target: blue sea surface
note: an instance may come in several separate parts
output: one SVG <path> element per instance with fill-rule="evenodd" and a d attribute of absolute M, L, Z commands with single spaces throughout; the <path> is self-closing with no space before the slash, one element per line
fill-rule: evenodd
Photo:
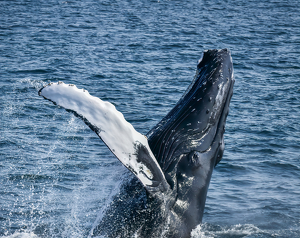
<path fill-rule="evenodd" d="M 111 153 L 100 139 L 78 118 L 38 96 L 38 89 L 50 82 L 63 81 L 88 90 L 90 94 L 112 103 L 138 131 L 145 134 L 165 116 L 176 103 L 192 80 L 195 73 L 197 62 L 205 49 L 226 48 L 230 49 L 233 60 L 236 81 L 225 132 L 225 152 L 222 160 L 214 170 L 208 193 L 203 223 L 192 231 L 192 237 L 300 237 L 300 4 L 298 0 L 207 1 L 203 0 L 184 1 L 170 0 L 102 0 L 63 1 L 51 0 L 45 1 L 21 0 L 17 1 L 0 1 L 0 237 L 87 237 L 118 190 L 126 169 Z"/>

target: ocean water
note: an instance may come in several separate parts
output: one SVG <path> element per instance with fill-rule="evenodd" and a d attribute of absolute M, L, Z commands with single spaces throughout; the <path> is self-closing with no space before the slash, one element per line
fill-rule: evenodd
<path fill-rule="evenodd" d="M 203 0 L 186 1 L 166 0 L 119 0 L 45 1 L 22 0 L 18 1 L 0 1 L 0 237 L 88 237 L 119 188 L 126 170 L 92 131 L 78 118 L 38 96 L 38 90 L 44 85 L 52 81 L 61 81 L 74 84 L 89 91 L 92 95 L 111 102 L 139 132 L 146 134 L 177 102 L 193 78 L 198 60 L 205 49 L 226 48 L 231 50 L 234 66 L 236 83 L 226 126 L 225 140 L 226 146 L 223 158 L 214 171 L 207 198 L 203 224 L 192 230 L 192 237 L 300 237 L 300 13 L 300 5 L 298 0 L 207 1 Z"/>

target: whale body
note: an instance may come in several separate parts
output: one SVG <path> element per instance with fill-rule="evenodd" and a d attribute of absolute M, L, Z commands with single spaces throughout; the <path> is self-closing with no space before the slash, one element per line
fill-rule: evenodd
<path fill-rule="evenodd" d="M 171 111 L 151 130 L 145 135 L 140 134 L 133 127 L 112 104 L 92 96 L 85 89 L 79 89 L 74 85 L 61 83 L 51 83 L 40 90 L 38 94 L 73 113 L 80 118 L 99 136 L 112 152 L 132 173 L 124 179 L 120 192 L 116 195 L 99 223 L 91 232 L 91 236 L 116 237 L 190 237 L 191 230 L 201 223 L 208 189 L 213 169 L 221 160 L 224 150 L 224 140 L 225 124 L 233 91 L 234 79 L 232 59 L 228 49 L 205 51 L 198 63 L 195 77 L 185 93 Z"/>

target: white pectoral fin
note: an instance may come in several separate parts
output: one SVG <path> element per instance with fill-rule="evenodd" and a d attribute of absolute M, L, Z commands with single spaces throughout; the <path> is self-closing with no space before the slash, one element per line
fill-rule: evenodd
<path fill-rule="evenodd" d="M 61 82 L 56 83 L 51 83 L 39 91 L 39 95 L 68 110 L 71 110 L 77 116 L 84 120 L 84 121 L 103 141 L 115 155 L 130 171 L 136 175 L 150 193 L 154 193 L 157 191 L 165 192 L 169 186 L 160 167 L 155 158 L 148 144 L 147 138 L 143 135 L 136 131 L 130 123 L 126 121 L 122 113 L 116 110 L 115 106 L 108 102 L 105 102 L 98 98 L 90 95 L 86 90 L 79 89 L 74 85 L 68 85 Z"/>

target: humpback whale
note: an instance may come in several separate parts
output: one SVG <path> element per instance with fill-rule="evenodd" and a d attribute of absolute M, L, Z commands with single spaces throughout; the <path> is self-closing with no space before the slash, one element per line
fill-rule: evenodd
<path fill-rule="evenodd" d="M 103 217 L 91 231 L 90 236 L 119 237 L 190 237 L 191 230 L 201 223 L 208 189 L 213 169 L 221 160 L 225 146 L 224 141 L 225 124 L 233 91 L 234 80 L 232 59 L 228 49 L 204 51 L 197 65 L 196 74 L 192 82 L 174 108 L 152 129 L 145 135 L 140 134 L 133 127 L 113 105 L 89 94 L 85 89 L 79 89 L 74 85 L 60 82 L 48 84 L 39 90 L 39 95 L 47 99 L 73 113 L 84 121 L 103 141 L 111 151 L 131 172 L 124 180 L 119 192 L 113 199 L 110 205 L 106 210 Z"/>

